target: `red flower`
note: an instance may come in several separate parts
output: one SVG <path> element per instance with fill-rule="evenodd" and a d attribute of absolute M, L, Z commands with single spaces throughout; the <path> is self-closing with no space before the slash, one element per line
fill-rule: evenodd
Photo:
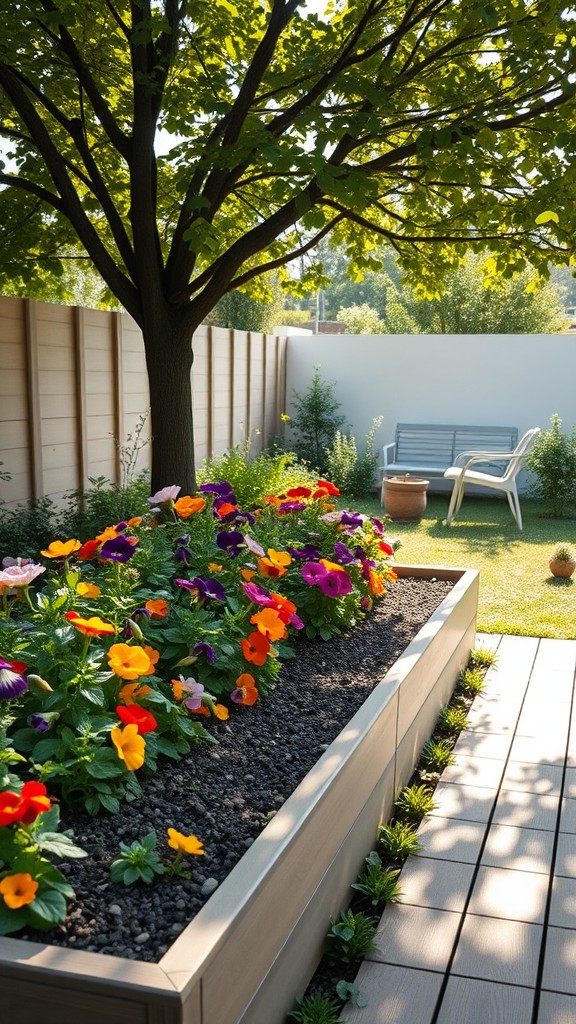
<path fill-rule="evenodd" d="M 394 549 L 391 544 L 385 541 L 381 541 L 379 544 L 379 548 L 386 554 L 390 556 L 394 556 Z"/>
<path fill-rule="evenodd" d="M 19 821 L 27 825 L 34 822 L 39 815 L 51 807 L 51 802 L 47 794 L 46 787 L 42 783 L 31 781 L 25 783 L 19 795 L 11 791 L 6 791 L 0 794 L 0 825 L 9 825 Z"/>
<path fill-rule="evenodd" d="M 89 540 L 83 544 L 77 553 L 77 557 L 82 560 L 89 560 L 95 557 L 102 542 L 98 540 Z"/>
<path fill-rule="evenodd" d="M 142 735 L 157 729 L 157 721 L 151 713 L 137 704 L 132 704 L 128 706 L 117 706 L 116 711 L 123 723 L 136 725 L 139 734 Z"/>
<path fill-rule="evenodd" d="M 264 635 L 257 631 L 255 631 L 249 634 L 248 638 L 240 641 L 244 657 L 249 661 L 260 666 L 264 664 L 271 648 L 269 641 Z"/>
<path fill-rule="evenodd" d="M 324 480 L 317 480 L 317 486 L 322 489 L 327 491 L 329 495 L 334 496 L 338 496 L 341 492 L 335 485 L 328 481 Z"/>
<path fill-rule="evenodd" d="M 303 486 L 296 486 L 298 487 L 291 488 L 286 491 L 286 496 L 289 498 L 309 498 L 312 494 L 311 488 Z"/>

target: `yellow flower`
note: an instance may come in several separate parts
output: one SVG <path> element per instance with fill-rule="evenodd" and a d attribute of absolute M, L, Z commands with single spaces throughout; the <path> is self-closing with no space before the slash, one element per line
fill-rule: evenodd
<path fill-rule="evenodd" d="M 82 547 L 80 540 L 72 539 L 65 542 L 58 540 L 53 541 L 49 544 L 47 549 L 42 550 L 41 554 L 48 558 L 65 558 Z"/>
<path fill-rule="evenodd" d="M 119 643 L 111 646 L 107 654 L 109 666 L 114 674 L 126 680 L 133 680 L 141 676 L 153 674 L 153 665 L 149 656 L 142 647 Z"/>
<path fill-rule="evenodd" d="M 204 855 L 204 850 L 202 842 L 194 835 L 186 836 L 173 828 L 167 828 L 169 838 L 168 845 L 172 848 L 180 852 L 193 855 Z"/>
<path fill-rule="evenodd" d="M 227 708 L 222 704 L 216 703 L 213 708 L 213 712 L 216 718 L 224 721 L 228 720 L 229 716 L 229 712 Z"/>
<path fill-rule="evenodd" d="M 33 902 L 38 888 L 38 884 L 29 873 L 25 872 L 5 877 L 0 883 L 0 892 L 6 905 L 11 909 L 17 909 Z"/>
<path fill-rule="evenodd" d="M 111 731 L 111 739 L 115 746 L 119 758 L 125 761 L 126 766 L 129 771 L 135 771 L 143 765 L 146 745 L 144 738 L 138 732 L 138 728 L 136 724 L 128 724 L 124 728 L 114 727 Z"/>
<path fill-rule="evenodd" d="M 97 585 L 87 582 L 79 582 L 76 587 L 76 592 L 79 596 L 87 598 L 96 598 L 100 596 L 101 590 Z"/>
<path fill-rule="evenodd" d="M 219 572 L 223 571 L 223 566 L 217 563 L 210 562 L 209 564 L 208 562 L 208 567 L 211 571 L 215 572 Z"/>
<path fill-rule="evenodd" d="M 118 532 L 114 526 L 110 526 L 103 531 L 94 538 L 101 543 L 103 543 L 107 540 L 115 539 L 118 535 Z"/>

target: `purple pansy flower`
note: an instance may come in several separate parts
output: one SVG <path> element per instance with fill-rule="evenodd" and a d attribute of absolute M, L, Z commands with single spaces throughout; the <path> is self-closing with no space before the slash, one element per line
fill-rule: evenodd
<path fill-rule="evenodd" d="M 231 557 L 237 557 L 239 554 L 244 543 L 244 535 L 239 531 L 232 530 L 228 531 L 223 530 L 218 532 L 216 539 L 216 544 L 220 549 L 229 553 Z"/>
<path fill-rule="evenodd" d="M 49 730 L 60 717 L 59 712 L 45 712 L 41 713 L 33 713 L 28 717 L 27 722 L 29 726 L 38 732 L 44 732 Z"/>
<path fill-rule="evenodd" d="M 355 560 L 355 556 L 345 544 L 341 542 L 336 542 L 334 545 L 334 553 L 336 560 L 342 564 L 349 564 Z"/>
<path fill-rule="evenodd" d="M 222 585 L 219 581 L 210 579 L 204 579 L 200 577 L 195 577 L 191 582 L 193 588 L 197 590 L 201 598 L 206 599 L 215 599 L 224 601 L 226 597 L 224 589 Z"/>
<path fill-rule="evenodd" d="M 384 525 L 380 519 L 374 517 L 370 517 L 370 521 L 373 525 L 374 531 L 377 535 L 382 535 L 384 532 Z"/>
<path fill-rule="evenodd" d="M 216 659 L 216 654 L 214 648 L 209 643 L 202 641 L 195 643 L 191 654 L 197 657 L 203 654 L 210 664 L 214 664 Z"/>
<path fill-rule="evenodd" d="M 194 678 L 190 677 L 185 679 L 180 675 L 180 681 L 183 688 L 190 695 L 184 702 L 185 706 L 192 711 L 198 710 L 201 705 L 204 692 L 204 688 L 203 684 L 197 682 Z"/>
<path fill-rule="evenodd" d="M 295 500 L 290 501 L 286 501 L 277 506 L 276 510 L 278 514 L 286 514 L 304 510 L 306 507 L 305 503 Z"/>
<path fill-rule="evenodd" d="M 319 581 L 327 575 L 327 570 L 322 564 L 309 561 L 304 564 L 301 568 L 301 574 L 306 583 L 307 583 L 311 586 L 318 585 Z"/>
<path fill-rule="evenodd" d="M 199 490 L 208 493 L 212 493 L 225 500 L 231 503 L 236 503 L 236 498 L 233 490 L 229 482 L 225 481 L 224 481 L 200 485 Z"/>
<path fill-rule="evenodd" d="M 28 682 L 21 673 L 13 668 L 12 664 L 0 658 L 0 700 L 7 700 L 19 696 L 28 690 Z"/>
<path fill-rule="evenodd" d="M 308 560 L 315 560 L 319 558 L 321 553 L 319 549 L 316 545 L 308 544 L 299 549 L 291 547 L 286 548 L 287 552 L 294 558 L 300 558 Z"/>
<path fill-rule="evenodd" d="M 350 526 L 354 528 L 361 527 L 365 519 L 365 517 L 361 514 L 344 511 L 341 515 L 340 522 L 342 526 Z"/>
<path fill-rule="evenodd" d="M 102 545 L 98 554 L 98 558 L 102 559 L 125 563 L 131 559 L 135 552 L 135 548 L 124 536 L 120 536 L 107 540 Z"/>

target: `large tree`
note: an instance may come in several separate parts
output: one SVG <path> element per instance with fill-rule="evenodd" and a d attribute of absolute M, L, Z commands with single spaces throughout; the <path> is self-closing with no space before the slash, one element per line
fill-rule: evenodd
<path fill-rule="evenodd" d="M 0 43 L 0 133 L 8 143 L 9 162 L 0 175 L 1 273 L 20 277 L 28 287 L 82 247 L 109 288 L 142 328 L 150 383 L 153 488 L 177 482 L 189 490 L 195 486 L 190 381 L 193 332 L 225 293 L 247 286 L 266 271 L 282 269 L 332 232 L 360 268 L 376 267 L 371 248 L 386 238 L 433 291 L 443 267 L 454 264 L 473 239 L 487 240 L 519 261 L 569 252 L 576 143 L 573 120 L 575 25 L 562 0 L 331 0 L 324 14 L 314 14 L 295 0 L 14 0 L 3 4 Z"/>

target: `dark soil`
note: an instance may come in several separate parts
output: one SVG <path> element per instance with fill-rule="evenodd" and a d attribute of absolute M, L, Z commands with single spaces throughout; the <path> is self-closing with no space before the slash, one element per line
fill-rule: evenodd
<path fill-rule="evenodd" d="M 233 709 L 229 722 L 210 726 L 219 745 L 201 744 L 186 761 L 164 763 L 156 774 L 144 780 L 145 799 L 123 806 L 119 815 L 93 818 L 81 813 L 62 813 L 62 829 L 72 829 L 75 841 L 90 854 L 86 859 L 57 864 L 77 893 L 64 925 L 50 933 L 20 932 L 19 937 L 144 961 L 158 961 L 326 749 L 453 586 L 444 580 L 398 579 L 361 625 L 331 641 L 298 641 L 296 658 L 284 664 L 278 685 L 270 697 L 249 708 Z M 118 854 L 120 841 L 128 844 L 154 830 L 158 838 L 157 850 L 167 864 L 173 856 L 166 843 L 168 826 L 188 835 L 193 833 L 204 843 L 205 857 L 187 857 L 190 879 L 161 877 L 150 886 L 140 883 L 128 887 L 110 882 L 110 864 Z"/>

